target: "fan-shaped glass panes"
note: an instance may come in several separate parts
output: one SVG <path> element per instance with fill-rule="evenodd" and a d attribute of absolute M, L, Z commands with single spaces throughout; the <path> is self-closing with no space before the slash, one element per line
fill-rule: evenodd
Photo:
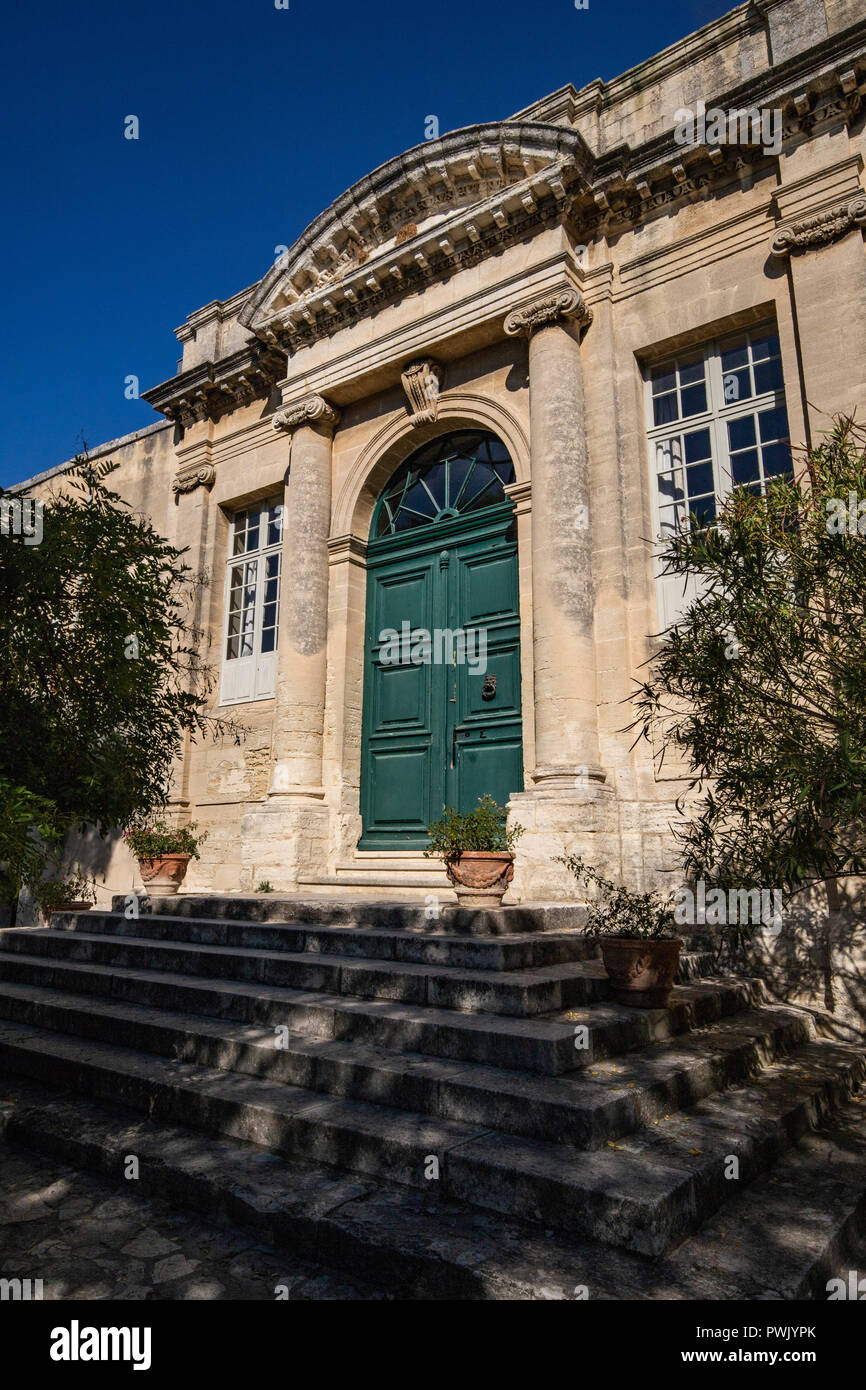
<path fill-rule="evenodd" d="M 497 437 L 484 431 L 466 430 L 438 438 L 421 447 L 394 474 L 380 499 L 375 526 L 375 537 L 381 538 L 454 518 L 505 501 L 504 485 L 515 481 L 514 469 L 507 449 Z"/>

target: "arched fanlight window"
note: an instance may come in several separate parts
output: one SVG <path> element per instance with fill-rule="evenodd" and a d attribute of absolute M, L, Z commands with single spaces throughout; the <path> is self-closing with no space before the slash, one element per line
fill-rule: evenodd
<path fill-rule="evenodd" d="M 513 464 L 505 446 L 497 437 L 485 431 L 468 430 L 454 433 L 432 440 L 413 453 L 393 475 L 379 501 L 374 528 L 376 539 L 452 519 L 506 501 L 504 485 L 515 481 Z"/>

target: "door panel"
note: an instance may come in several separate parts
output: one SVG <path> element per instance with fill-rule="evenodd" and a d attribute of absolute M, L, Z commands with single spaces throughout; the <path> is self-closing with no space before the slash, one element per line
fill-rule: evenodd
<path fill-rule="evenodd" d="M 484 794 L 489 792 L 498 803 L 504 806 L 513 792 L 522 789 L 522 739 L 505 730 L 491 734 L 487 729 L 458 733 L 455 802 L 459 810 L 465 811 L 473 808 Z"/>
<path fill-rule="evenodd" d="M 361 794 L 361 807 L 364 829 L 361 845 L 380 846 L 424 837 L 429 820 L 429 804 L 438 793 L 442 774 L 433 755 L 442 735 L 436 736 L 436 726 L 442 721 L 441 669 L 429 664 L 409 664 L 398 660 L 405 648 L 395 652 L 389 644 L 391 636 L 431 625 L 439 583 L 436 557 L 431 554 L 420 558 L 401 556 L 369 572 L 368 582 Z"/>
<path fill-rule="evenodd" d="M 384 837 L 423 835 L 429 822 L 430 784 L 430 771 L 431 763 L 429 742 L 420 746 L 389 749 L 379 746 L 371 750 L 369 767 L 370 787 L 370 812 L 373 832 Z"/>
<path fill-rule="evenodd" d="M 511 535 L 513 512 L 509 505 L 458 523 L 415 530 L 410 537 L 371 544 L 368 554 L 367 607 L 361 778 L 362 848 L 407 849 L 427 844 L 427 826 L 447 804 L 468 812 L 487 791 L 502 805 L 523 786 L 517 547 Z M 476 630 L 475 644 L 443 641 L 438 649 L 441 660 L 410 664 L 411 646 L 402 647 L 400 664 L 388 664 L 379 637 L 387 629 L 406 635 L 420 627 L 428 632 Z"/>
<path fill-rule="evenodd" d="M 421 666 L 399 666 L 379 665 L 378 678 L 375 683 L 374 727 L 377 734 L 414 731 L 429 732 L 429 706 L 430 684 L 427 671 Z"/>
<path fill-rule="evenodd" d="M 517 546 L 505 532 L 477 539 L 458 548 L 454 556 L 453 574 L 461 625 L 484 633 L 485 647 L 474 646 L 474 661 L 455 668 L 454 729 L 452 735 L 453 766 L 449 780 L 452 802 L 462 812 L 472 809 L 487 791 L 503 806 L 512 793 L 523 789 Z"/>
<path fill-rule="evenodd" d="M 460 556 L 462 589 L 460 602 L 461 614 L 464 626 L 502 617 L 512 620 L 518 613 L 516 545 L 499 542 L 498 553 L 491 555 L 472 553 Z"/>

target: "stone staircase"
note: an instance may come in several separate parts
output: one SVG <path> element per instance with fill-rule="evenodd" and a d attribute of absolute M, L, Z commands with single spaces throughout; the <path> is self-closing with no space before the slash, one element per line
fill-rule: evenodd
<path fill-rule="evenodd" d="M 301 875 L 299 881 L 304 891 L 311 890 L 317 894 L 340 895 L 348 891 L 357 899 L 375 900 L 384 897 L 400 901 L 422 901 L 429 895 L 434 895 L 441 903 L 456 903 L 456 895 L 441 864 L 414 852 L 398 851 L 387 853 L 356 850 L 351 859 L 337 862 L 331 875 Z"/>
<path fill-rule="evenodd" d="M 713 960 L 695 939 L 667 1010 L 632 1010 L 612 1003 L 596 946 L 578 930 L 579 908 L 511 908 L 474 913 L 448 907 L 432 922 L 420 906 L 181 897 L 148 905 L 133 919 L 116 910 L 53 916 L 51 929 L 0 930 L 0 1070 L 16 1078 L 21 1095 L 6 1119 L 6 1138 L 119 1176 L 130 1152 L 140 1158 L 143 1185 L 183 1205 L 266 1231 L 271 1239 L 385 1283 L 403 1297 L 573 1297 L 577 1287 L 601 1297 L 817 1297 L 840 1263 L 862 1255 L 866 1218 L 866 1121 L 857 1092 L 866 1071 L 863 1052 L 818 1036 L 807 1012 L 768 1003 L 759 981 L 707 977 Z"/>

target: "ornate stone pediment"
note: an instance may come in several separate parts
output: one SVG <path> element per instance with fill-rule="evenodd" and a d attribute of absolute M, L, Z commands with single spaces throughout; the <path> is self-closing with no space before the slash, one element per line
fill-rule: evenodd
<path fill-rule="evenodd" d="M 479 261 L 548 217 L 560 216 L 574 193 L 585 189 L 592 159 L 580 133 L 568 128 L 523 120 L 470 127 L 409 150 L 353 186 L 314 222 L 262 280 L 240 312 L 238 321 L 265 341 L 287 349 L 353 317 L 356 312 L 405 292 L 432 275 Z"/>

